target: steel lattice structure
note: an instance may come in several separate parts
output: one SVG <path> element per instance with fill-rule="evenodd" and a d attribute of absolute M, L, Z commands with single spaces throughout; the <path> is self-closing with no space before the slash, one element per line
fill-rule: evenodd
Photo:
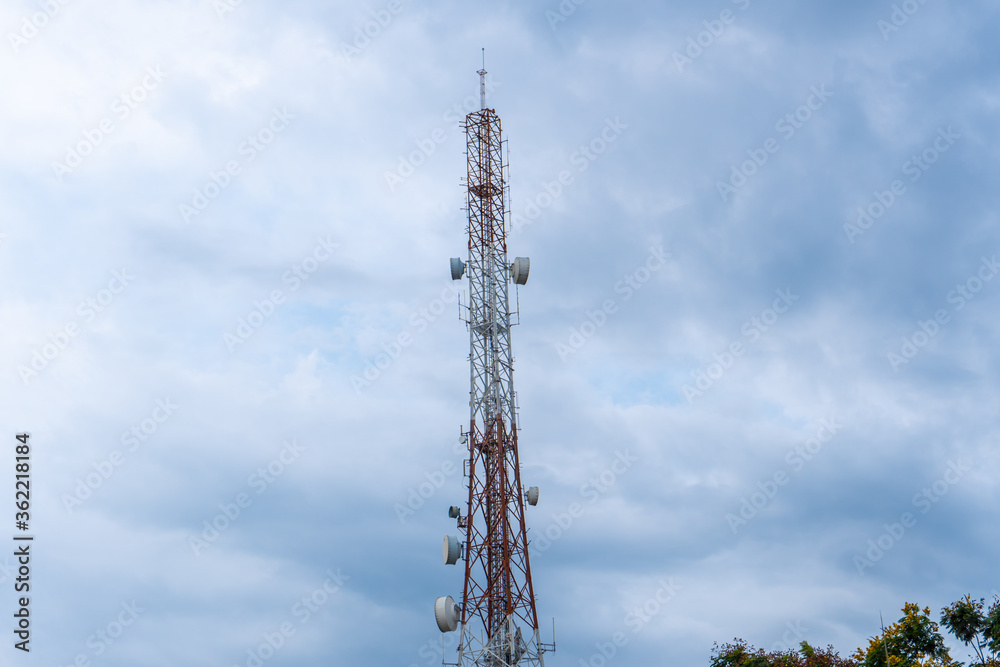
<path fill-rule="evenodd" d="M 470 419 L 467 440 L 469 446 L 467 514 L 458 518 L 459 527 L 465 529 L 465 579 L 460 614 L 460 638 L 456 665 L 490 667 L 530 665 L 544 666 L 544 653 L 555 646 L 541 643 L 531 575 L 525 519 L 525 498 L 520 475 L 516 397 L 513 384 L 510 290 L 514 277 L 507 256 L 507 201 L 506 168 L 500 119 L 494 110 L 485 108 L 485 70 L 480 70 L 482 109 L 466 115 L 468 243 L 467 271 L 469 292 L 466 323 L 470 334 Z M 527 277 L 527 259 L 517 258 L 525 267 L 521 285 Z"/>

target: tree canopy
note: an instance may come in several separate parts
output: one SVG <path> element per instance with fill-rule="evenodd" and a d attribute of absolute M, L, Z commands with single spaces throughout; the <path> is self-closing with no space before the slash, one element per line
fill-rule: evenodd
<path fill-rule="evenodd" d="M 940 624 L 931 619 L 929 607 L 920 608 L 917 604 L 906 602 L 902 608 L 903 616 L 870 639 L 867 647 L 857 649 L 850 658 L 842 658 L 831 645 L 824 649 L 817 649 L 803 641 L 798 651 L 766 651 L 755 647 L 738 638 L 727 644 L 713 646 L 710 667 L 964 667 L 963 663 L 952 660 L 939 627 L 943 627 L 974 652 L 969 667 L 1000 667 L 1000 596 L 987 609 L 985 599 L 975 600 L 968 595 L 941 610 Z"/>
<path fill-rule="evenodd" d="M 989 609 L 985 611 L 985 599 L 975 600 L 968 596 L 942 609 L 942 624 L 960 641 L 972 648 L 977 659 L 969 667 L 1000 667 L 1000 598 L 996 598 Z"/>
<path fill-rule="evenodd" d="M 900 620 L 885 628 L 879 636 L 870 638 L 867 649 L 858 648 L 853 657 L 861 667 L 941 667 L 958 666 L 951 658 L 942 636 L 938 630 L 938 623 L 931 620 L 929 606 L 921 610 L 915 603 L 906 603 L 903 608 L 904 615 Z"/>
<path fill-rule="evenodd" d="M 852 660 L 841 658 L 831 645 L 824 649 L 815 649 L 806 642 L 801 642 L 799 651 L 775 652 L 768 653 L 761 649 L 757 649 L 736 638 L 733 643 L 714 647 L 711 667 L 855 667 L 857 663 Z"/>

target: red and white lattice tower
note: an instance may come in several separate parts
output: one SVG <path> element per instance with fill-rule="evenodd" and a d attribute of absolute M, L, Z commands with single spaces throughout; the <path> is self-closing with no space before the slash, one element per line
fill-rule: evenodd
<path fill-rule="evenodd" d="M 521 256 L 508 264 L 507 233 L 508 193 L 501 124 L 496 111 L 485 107 L 485 68 L 480 74 L 481 109 L 466 116 L 467 168 L 468 260 L 451 259 L 452 278 L 457 280 L 468 274 L 469 299 L 463 310 L 470 336 L 471 391 L 469 428 L 461 438 L 470 447 L 467 465 L 468 508 L 451 507 L 449 514 L 465 534 L 444 540 L 444 559 L 447 564 L 465 563 L 464 591 L 459 605 L 450 596 L 435 600 L 435 616 L 443 633 L 461 629 L 456 662 L 444 660 L 444 664 L 487 667 L 534 665 L 544 667 L 544 652 L 555 650 L 555 645 L 541 643 L 531 575 L 524 504 L 534 505 L 538 499 L 538 487 L 523 490 L 520 474 L 516 396 L 513 386 L 510 286 L 526 284 L 530 262 Z"/>

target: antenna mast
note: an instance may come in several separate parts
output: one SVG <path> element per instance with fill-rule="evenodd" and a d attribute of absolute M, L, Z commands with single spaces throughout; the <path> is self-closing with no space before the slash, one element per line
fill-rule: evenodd
<path fill-rule="evenodd" d="M 485 69 L 485 48 L 482 48 L 482 54 L 483 64 L 482 69 L 477 72 L 480 76 L 480 93 L 481 103 L 480 110 L 486 109 L 486 104 L 485 100 L 486 96 L 485 77 L 487 73 Z"/>
<path fill-rule="evenodd" d="M 555 650 L 555 644 L 541 644 L 530 567 L 524 507 L 538 502 L 538 487 L 523 490 L 520 473 L 516 396 L 513 387 L 510 294 L 511 285 L 526 285 L 530 260 L 521 256 L 508 263 L 506 229 L 508 191 L 501 124 L 495 111 L 485 107 L 485 54 L 480 76 L 481 109 L 466 116 L 467 165 L 468 261 L 451 258 L 451 273 L 454 281 L 468 274 L 469 302 L 465 312 L 470 341 L 471 386 L 469 427 L 459 440 L 469 445 L 467 508 L 450 507 L 449 516 L 456 519 L 464 541 L 449 535 L 444 542 L 445 564 L 465 563 L 464 585 L 461 606 L 450 597 L 436 599 L 435 614 L 441 632 L 461 630 L 456 662 L 443 664 L 461 667 L 506 667 L 517 665 L 544 667 L 544 652 Z"/>

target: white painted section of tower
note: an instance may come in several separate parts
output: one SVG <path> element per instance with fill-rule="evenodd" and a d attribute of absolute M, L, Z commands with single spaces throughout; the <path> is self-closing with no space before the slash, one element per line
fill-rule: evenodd
<path fill-rule="evenodd" d="M 485 77 L 487 73 L 485 68 L 477 72 L 480 76 L 480 87 L 481 105 L 480 109 L 486 109 L 486 90 Z"/>

